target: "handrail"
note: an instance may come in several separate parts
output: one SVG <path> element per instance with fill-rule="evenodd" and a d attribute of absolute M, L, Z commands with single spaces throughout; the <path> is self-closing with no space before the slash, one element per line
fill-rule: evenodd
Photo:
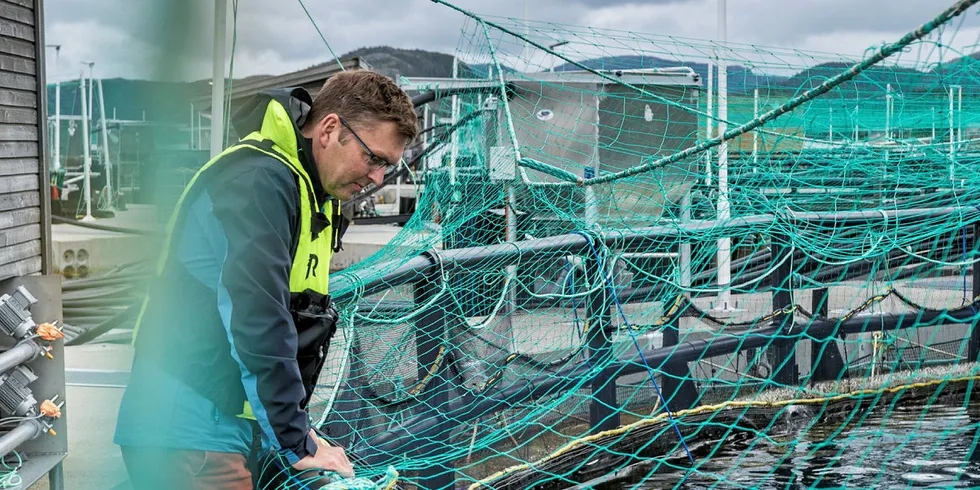
<path fill-rule="evenodd" d="M 330 287 L 336 302 L 352 301 L 356 293 L 368 296 L 392 287 L 417 281 L 421 274 L 435 273 L 437 267 L 447 272 L 472 268 L 488 261 L 496 268 L 528 262 L 533 259 L 539 260 L 586 252 L 590 247 L 584 235 L 574 233 L 544 238 L 525 240 L 500 244 L 429 252 L 398 263 L 391 261 L 373 265 L 351 272 L 336 273 L 331 276 Z M 885 222 L 892 226 L 957 214 L 964 220 L 980 220 L 980 208 L 961 206 L 953 207 L 895 210 L 877 210 L 828 213 L 797 213 L 789 211 L 777 214 L 754 215 L 726 220 L 700 220 L 624 230 L 610 230 L 597 237 L 606 247 L 626 252 L 638 251 L 665 240 L 696 241 L 706 230 L 717 236 L 720 232 L 735 232 L 741 229 L 766 225 L 781 221 L 794 224 L 811 224 L 832 222 L 840 225 Z M 440 260 L 436 265 L 429 256 L 436 253 Z"/>

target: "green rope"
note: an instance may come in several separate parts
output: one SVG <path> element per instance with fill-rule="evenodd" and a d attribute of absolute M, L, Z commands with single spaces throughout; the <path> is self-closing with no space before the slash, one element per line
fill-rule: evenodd
<path fill-rule="evenodd" d="M 303 9 L 322 41 L 341 70 L 341 71 L 345 71 L 343 64 L 339 58 L 334 52 L 327 41 L 317 24 L 302 0 L 297 0 Z"/>

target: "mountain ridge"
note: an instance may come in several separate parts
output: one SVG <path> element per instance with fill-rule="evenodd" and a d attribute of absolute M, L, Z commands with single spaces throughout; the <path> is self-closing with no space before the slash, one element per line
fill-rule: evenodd
<path fill-rule="evenodd" d="M 113 78 L 103 80 L 106 106 L 121 119 L 143 119 L 174 123 L 188 122 L 191 116 L 190 100 L 209 91 L 209 79 L 190 82 L 164 82 L 134 79 Z M 966 85 L 968 78 L 972 82 L 973 64 L 980 62 L 980 51 L 948 61 L 927 71 L 891 66 L 873 67 L 865 71 L 859 79 L 843 83 L 837 90 L 856 93 L 883 91 L 889 83 L 898 91 L 914 91 L 932 90 L 955 83 Z M 390 77 L 450 77 L 452 73 L 453 55 L 419 49 L 405 49 L 386 46 L 371 46 L 356 49 L 342 55 L 341 59 L 361 57 L 376 71 Z M 791 92 L 809 89 L 850 67 L 850 62 L 828 62 L 805 68 L 787 77 L 761 73 L 741 64 L 731 64 L 728 68 L 728 91 L 746 93 L 755 88 L 767 87 L 774 90 Z M 699 61 L 674 60 L 645 55 L 625 55 L 600 57 L 582 61 L 580 65 L 599 70 L 615 70 L 688 66 L 704 80 L 707 75 L 707 64 Z M 80 115 L 80 104 L 77 99 L 78 81 L 62 82 L 62 114 Z M 468 65 L 461 63 L 458 70 L 461 77 L 482 77 L 488 75 L 489 65 Z M 48 113 L 54 113 L 54 85 L 48 84 Z M 273 75 L 252 75 L 232 80 L 233 85 Z M 553 67 L 556 72 L 580 69 L 574 65 L 566 63 Z M 322 66 L 336 61 L 328 60 L 310 67 Z M 511 67 L 503 66 L 504 71 L 513 71 Z M 187 101 L 187 104 L 175 104 L 174 101 Z"/>

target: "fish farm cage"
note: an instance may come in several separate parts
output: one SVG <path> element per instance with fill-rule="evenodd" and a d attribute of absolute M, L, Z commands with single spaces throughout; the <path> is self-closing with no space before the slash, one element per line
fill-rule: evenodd
<path fill-rule="evenodd" d="M 971 1 L 958 1 L 900 39 L 852 56 L 481 16 L 435 0 L 465 18 L 451 79 L 400 78 L 419 110 L 423 133 L 384 184 L 410 179 L 417 188 L 416 212 L 383 250 L 331 277 L 330 290 L 343 318 L 309 409 L 318 428 L 353 458 L 358 478 L 326 483 L 320 474 L 291 475 L 291 485 L 346 485 L 350 488 L 517 489 L 902 487 L 929 484 L 980 486 L 980 408 L 972 394 L 980 373 L 980 273 L 980 75 L 977 57 L 958 49 L 960 16 L 974 15 Z"/>

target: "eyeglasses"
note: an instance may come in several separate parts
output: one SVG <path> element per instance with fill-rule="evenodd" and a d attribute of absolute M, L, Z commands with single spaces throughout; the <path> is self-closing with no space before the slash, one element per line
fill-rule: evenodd
<path fill-rule="evenodd" d="M 363 141 L 349 125 L 345 122 L 343 118 L 340 118 L 341 124 L 351 133 L 367 155 L 369 157 L 368 162 L 372 167 L 387 168 L 392 167 L 396 165 L 384 158 L 374 153 Z"/>

